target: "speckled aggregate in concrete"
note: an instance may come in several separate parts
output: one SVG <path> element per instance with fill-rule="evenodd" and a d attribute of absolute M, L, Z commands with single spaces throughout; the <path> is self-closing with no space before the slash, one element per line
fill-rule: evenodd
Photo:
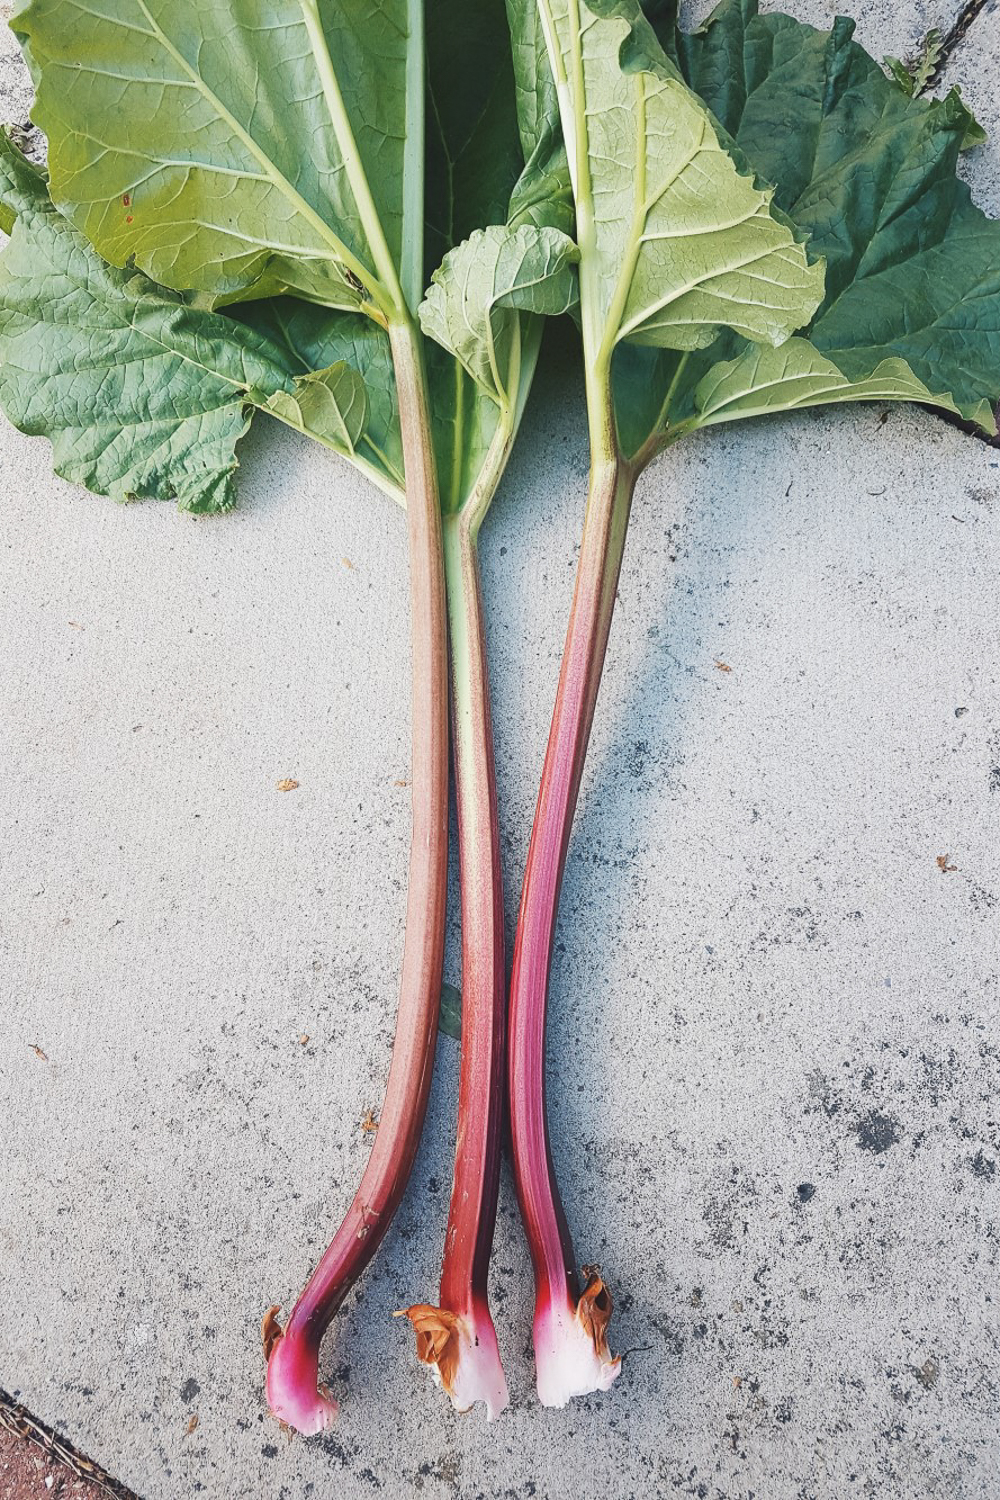
<path fill-rule="evenodd" d="M 420 1370 L 392 1309 L 434 1293 L 448 1194 L 458 1048 L 443 1037 L 426 1141 L 399 1222 L 324 1349 L 342 1417 L 326 1438 L 289 1445 L 263 1411 L 257 1329 L 263 1307 L 292 1296 L 335 1222 L 368 1149 L 359 1120 L 379 1100 L 390 1044 L 406 872 L 408 728 L 404 534 L 400 515 L 347 469 L 282 430 L 261 428 L 244 450 L 242 510 L 204 523 L 150 505 L 120 509 L 51 478 L 47 445 L 0 428 L 0 1082 L 4 1192 L 0 1201 L 0 1382 L 149 1500 L 332 1497 L 699 1497 L 714 1500 L 994 1500 L 1000 1451 L 997 1256 L 1000 1227 L 1000 454 L 917 410 L 865 410 L 769 421 L 704 435 L 659 463 L 641 484 L 568 876 L 552 997 L 551 1094 L 554 1146 L 580 1258 L 600 1260 L 617 1294 L 616 1342 L 632 1352 L 615 1390 L 559 1414 L 536 1407 L 529 1382 L 530 1271 L 508 1180 L 504 1181 L 492 1291 L 514 1407 L 495 1427 L 453 1414 Z M 585 432 L 564 357 L 553 356 L 483 539 L 508 902 L 513 917 L 568 606 L 586 471 Z M 967 168 L 998 210 L 997 13 L 990 8 L 952 67 L 995 135 Z M 905 50 L 937 8 L 871 5 L 860 27 L 875 50 Z"/>

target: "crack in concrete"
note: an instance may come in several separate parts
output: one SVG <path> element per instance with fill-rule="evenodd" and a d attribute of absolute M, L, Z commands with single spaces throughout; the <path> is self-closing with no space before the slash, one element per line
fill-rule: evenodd
<path fill-rule="evenodd" d="M 992 0 L 966 0 L 955 22 L 943 38 L 938 59 L 923 92 L 936 88 L 940 83 L 953 54 L 960 45 L 977 19 Z"/>

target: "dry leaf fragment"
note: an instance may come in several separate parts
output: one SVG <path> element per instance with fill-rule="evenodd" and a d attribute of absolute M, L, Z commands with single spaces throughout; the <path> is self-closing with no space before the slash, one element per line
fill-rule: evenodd
<path fill-rule="evenodd" d="M 78 622 L 77 622 L 71 620 L 67 622 L 70 627 L 80 630 L 84 630 L 84 626 Z"/>
<path fill-rule="evenodd" d="M 186 1428 L 185 1435 L 190 1435 L 195 1431 L 199 1424 L 199 1417 L 197 1413 L 192 1413 L 189 1419 Z"/>
<path fill-rule="evenodd" d="M 310 1038 L 309 1034 L 304 1033 L 299 1036 L 299 1041 L 300 1045 L 304 1046 L 308 1044 Z"/>
<path fill-rule="evenodd" d="M 345 556 L 341 560 L 343 566 L 350 570 L 354 570 L 354 565 L 350 559 Z"/>
<path fill-rule="evenodd" d="M 268 1362 L 274 1346 L 284 1333 L 277 1316 L 280 1310 L 280 1305 L 273 1305 L 265 1312 L 261 1326 L 261 1332 L 264 1362 Z"/>
<path fill-rule="evenodd" d="M 378 1128 L 378 1120 L 375 1116 L 373 1111 L 369 1106 L 366 1110 L 359 1126 L 363 1132 L 375 1132 Z"/>
<path fill-rule="evenodd" d="M 31 1049 L 37 1058 L 48 1063 L 49 1059 L 46 1053 L 36 1044 L 31 1044 Z"/>
<path fill-rule="evenodd" d="M 404 788 L 410 785 L 409 781 L 402 779 L 398 779 L 393 782 L 394 787 Z"/>
<path fill-rule="evenodd" d="M 950 854 L 943 854 L 936 857 L 936 863 L 941 873 L 947 873 L 957 871 L 957 866 L 949 863 L 950 858 Z"/>
<path fill-rule="evenodd" d="M 720 671 L 726 673 L 732 673 L 732 667 L 728 664 L 720 660 L 716 659 L 714 662 L 715 667 Z"/>
<path fill-rule="evenodd" d="M 288 792 L 299 788 L 299 781 L 290 778 L 286 778 L 277 782 L 277 789 L 282 792 Z"/>

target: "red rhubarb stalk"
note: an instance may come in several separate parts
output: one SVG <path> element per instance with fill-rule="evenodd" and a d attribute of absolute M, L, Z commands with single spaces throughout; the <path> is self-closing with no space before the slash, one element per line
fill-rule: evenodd
<path fill-rule="evenodd" d="M 458 810 L 462 933 L 462 1033 L 456 1160 L 437 1307 L 419 1303 L 406 1310 L 416 1332 L 418 1357 L 429 1366 L 459 1411 L 483 1400 L 490 1421 L 508 1405 L 508 1393 L 488 1301 L 488 1271 L 497 1209 L 505 1085 L 506 1000 L 503 897 L 492 728 L 477 546 L 479 528 L 512 440 L 512 431 L 499 431 L 481 482 L 465 508 L 444 518 L 444 536 L 453 686 L 453 749 Z"/>
<path fill-rule="evenodd" d="M 336 1414 L 336 1403 L 318 1382 L 320 1340 L 348 1292 L 377 1251 L 406 1189 L 421 1134 L 430 1086 L 438 1022 L 443 953 L 447 858 L 448 700 L 445 591 L 440 515 L 420 340 L 411 323 L 402 319 L 389 325 L 397 384 L 407 497 L 412 653 L 412 832 L 404 948 L 397 1019 L 390 1071 L 373 1150 L 347 1215 L 300 1296 L 283 1331 L 272 1308 L 264 1320 L 267 1401 L 277 1417 L 302 1433 L 315 1433 L 327 1427 Z"/>
<path fill-rule="evenodd" d="M 604 454 L 593 466 L 574 595 L 523 886 L 511 978 L 509 1088 L 516 1188 L 534 1266 L 536 1293 L 534 1337 L 538 1396 L 545 1406 L 563 1406 L 574 1396 L 609 1387 L 620 1371 L 620 1360 L 610 1355 L 606 1333 L 613 1300 L 596 1267 L 583 1267 L 582 1285 L 554 1170 L 548 1132 L 545 1080 L 545 1027 L 548 984 L 563 872 L 609 634 L 636 472 L 620 455 L 606 425 L 601 435 Z"/>

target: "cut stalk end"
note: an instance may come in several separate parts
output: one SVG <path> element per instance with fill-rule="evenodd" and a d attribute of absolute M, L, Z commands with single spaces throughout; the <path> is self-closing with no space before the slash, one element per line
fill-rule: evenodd
<path fill-rule="evenodd" d="M 562 1408 L 574 1397 L 609 1388 L 621 1371 L 621 1359 L 610 1354 L 606 1332 L 612 1311 L 612 1296 L 595 1268 L 585 1267 L 586 1285 L 575 1306 L 569 1298 L 553 1301 L 536 1312 L 534 1323 L 537 1392 L 542 1406 Z"/>
<path fill-rule="evenodd" d="M 277 1307 L 272 1307 L 265 1315 L 262 1326 L 264 1353 L 267 1364 L 266 1393 L 269 1408 L 282 1424 L 304 1435 L 313 1435 L 328 1429 L 338 1414 L 337 1402 L 319 1385 L 318 1344 L 311 1339 L 280 1328 L 277 1318 Z"/>
<path fill-rule="evenodd" d="M 416 1334 L 418 1358 L 429 1367 L 433 1376 L 449 1396 L 456 1410 L 466 1412 L 479 1400 L 485 1404 L 488 1421 L 493 1421 L 509 1404 L 508 1390 L 500 1359 L 494 1326 L 487 1310 L 483 1309 L 466 1316 L 425 1304 L 417 1304 L 394 1315 L 408 1317 Z"/>

